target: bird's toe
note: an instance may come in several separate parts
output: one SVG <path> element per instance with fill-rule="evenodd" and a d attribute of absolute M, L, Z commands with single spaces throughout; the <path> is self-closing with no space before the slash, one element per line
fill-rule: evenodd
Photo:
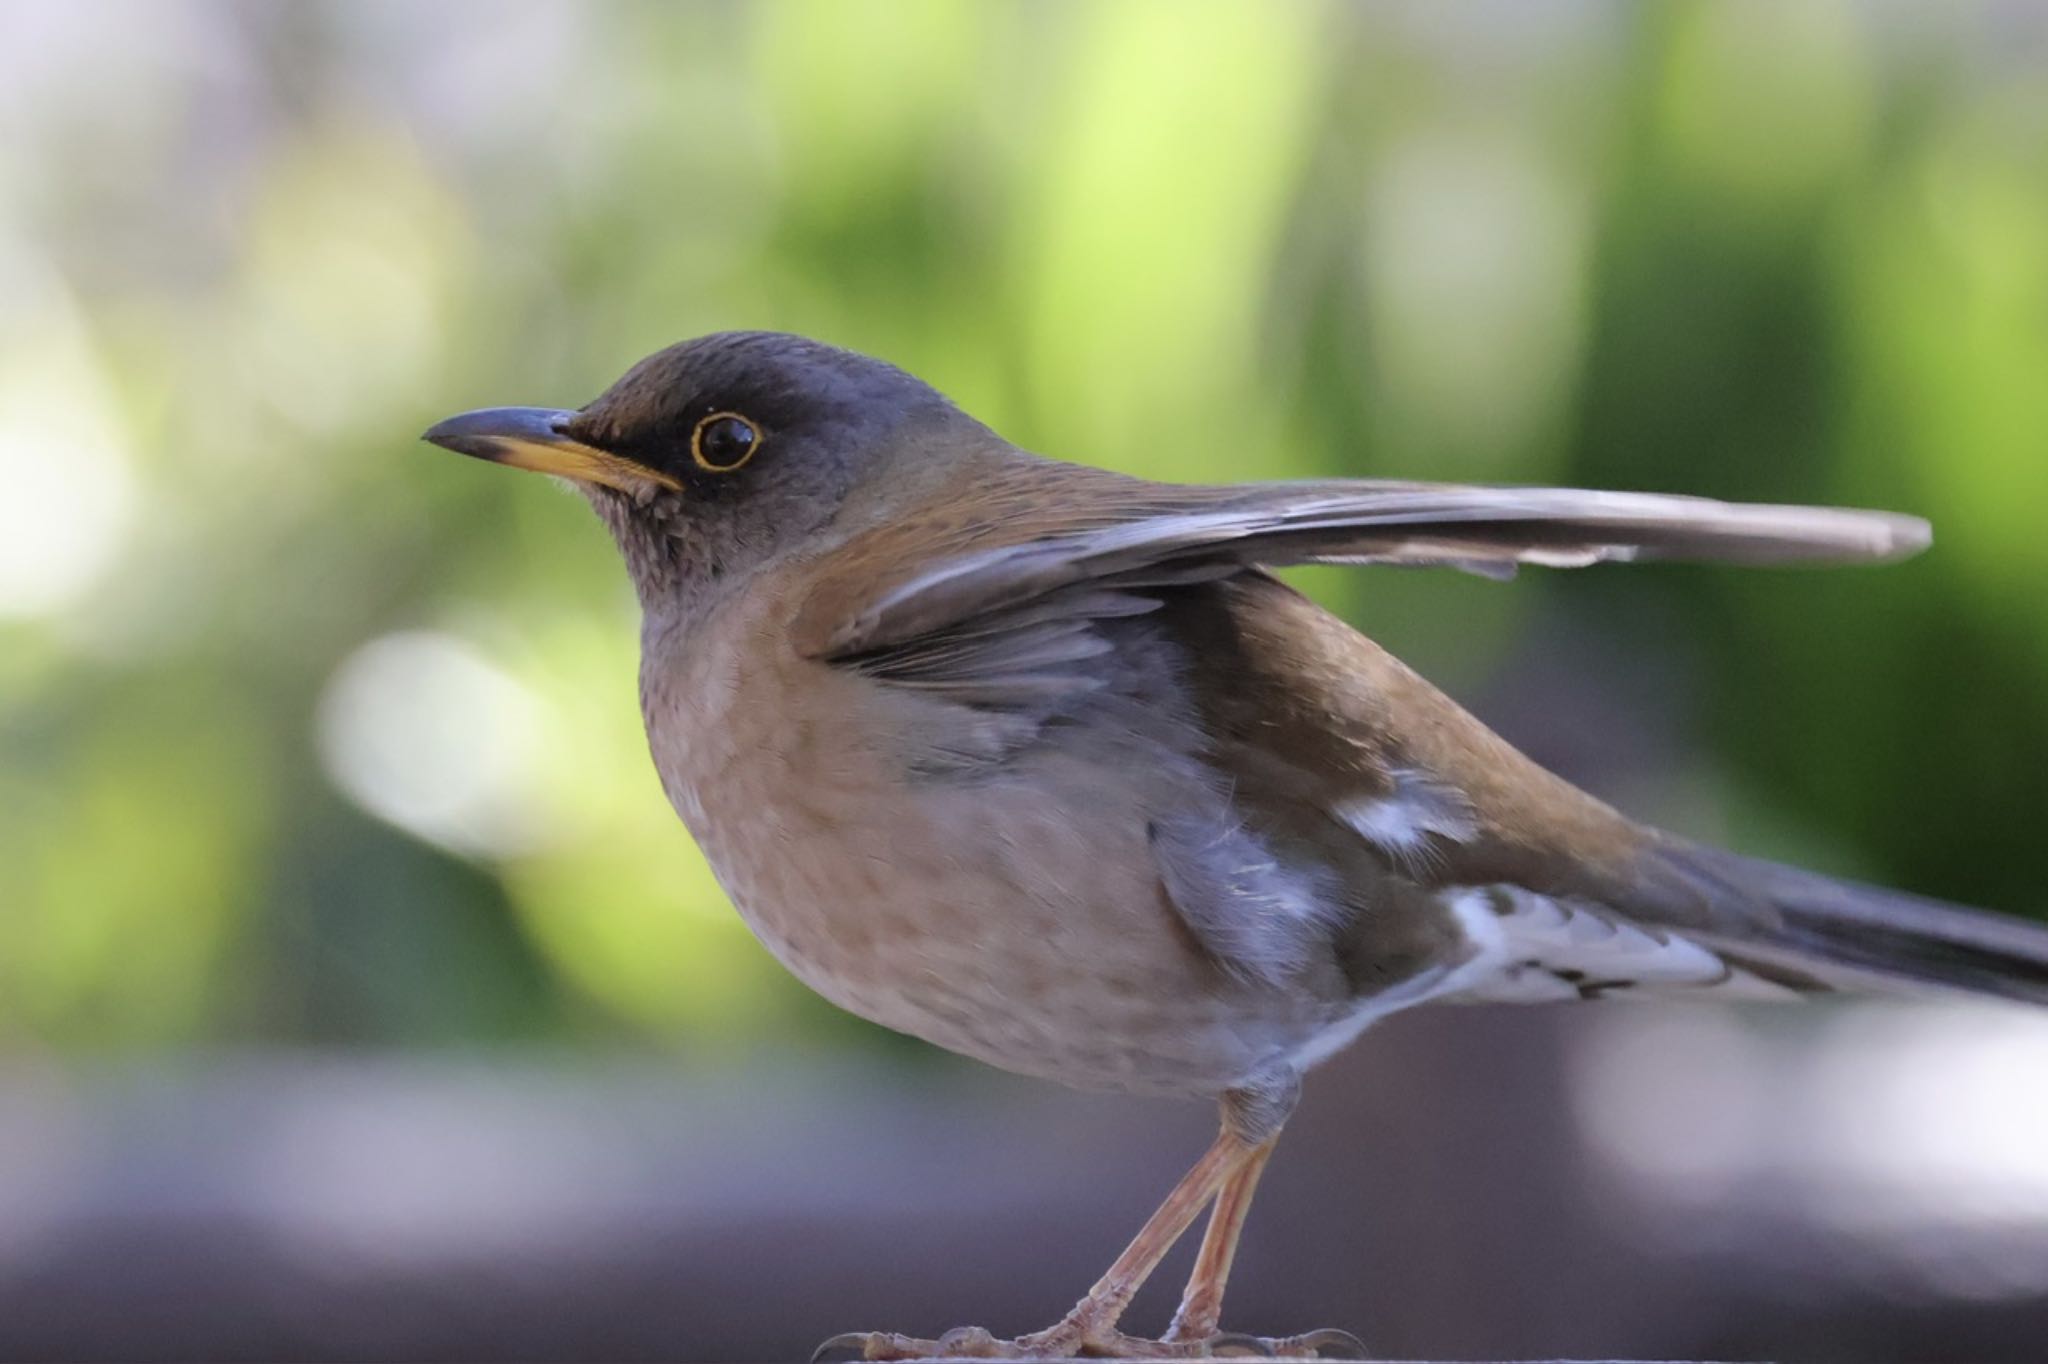
<path fill-rule="evenodd" d="M 949 1329 L 935 1341 L 937 1354 L 943 1357 L 993 1358 L 1008 1353 L 1004 1347 L 1010 1343 L 1000 1341 L 984 1328 L 975 1325 Z"/>
<path fill-rule="evenodd" d="M 957 1358 L 1041 1357 L 1020 1348 L 1021 1342 L 1002 1340 L 978 1325 L 950 1329 L 935 1339 L 924 1339 L 891 1332 L 849 1332 L 831 1337 L 819 1345 L 811 1354 L 811 1364 L 848 1364 L 852 1361 L 897 1361 Z"/>
<path fill-rule="evenodd" d="M 1338 1328 L 1324 1328 L 1293 1336 L 1264 1339 L 1262 1343 L 1268 1347 L 1266 1353 L 1279 1358 L 1347 1360 L 1367 1360 L 1372 1357 L 1367 1347 L 1356 1335 Z"/>
<path fill-rule="evenodd" d="M 940 1342 L 919 1339 L 895 1333 L 878 1332 L 848 1332 L 833 1336 L 816 1347 L 811 1356 L 811 1364 L 846 1364 L 850 1361 L 929 1359 L 955 1352 L 940 1349 Z"/>

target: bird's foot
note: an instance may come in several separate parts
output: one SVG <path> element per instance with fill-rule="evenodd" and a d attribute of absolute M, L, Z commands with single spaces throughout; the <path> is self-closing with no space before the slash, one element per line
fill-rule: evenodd
<path fill-rule="evenodd" d="M 1165 1359 L 1243 1358 L 1364 1360 L 1370 1357 L 1362 1342 L 1346 1331 L 1326 1329 L 1285 1337 L 1259 1337 L 1236 1333 L 1219 1333 L 1196 1339 L 1151 1339 L 1126 1335 L 1112 1329 L 1089 1330 L 1071 1317 L 1046 1330 L 1013 1339 L 997 1338 L 981 1327 L 957 1327 L 932 1340 L 884 1332 L 852 1332 L 833 1337 L 819 1346 L 812 1356 L 812 1364 L 835 1360 L 920 1360 L 953 1358 L 1053 1360 L 1083 1358 Z"/>
<path fill-rule="evenodd" d="M 1196 1342 L 1205 1357 L 1260 1357 L 1281 1359 L 1336 1360 L 1369 1360 L 1372 1356 L 1364 1343 L 1354 1334 L 1338 1328 L 1322 1328 L 1299 1334 L 1281 1337 L 1262 1337 L 1241 1333 L 1221 1332 Z"/>
<path fill-rule="evenodd" d="M 829 1364 L 833 1361 L 918 1360 L 953 1358 L 1048 1358 L 1052 1355 L 1027 1353 L 1024 1340 L 1000 1340 L 982 1327 L 960 1327 L 947 1331 L 935 1339 L 925 1339 L 889 1332 L 848 1332 L 828 1338 L 814 1350 L 809 1364 Z"/>

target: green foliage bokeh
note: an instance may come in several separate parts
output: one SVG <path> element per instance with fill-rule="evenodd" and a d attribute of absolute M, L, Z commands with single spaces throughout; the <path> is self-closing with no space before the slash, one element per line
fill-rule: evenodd
<path fill-rule="evenodd" d="M 1757 851 L 2016 911 L 2041 911 L 2033 866 L 2048 736 L 2048 85 L 2000 55 L 1990 7 L 1928 10 L 1909 26 L 1848 5 L 1745 1 L 1600 7 L 815 2 L 755 6 L 78 6 L 13 93 L 0 178 L 0 490 L 24 548 L 0 570 L 0 1039 L 76 1050 L 258 1041 L 399 1044 L 625 1035 L 717 1048 L 746 1037 L 831 1038 L 840 1025 L 752 943 L 663 801 L 638 736 L 632 603 L 607 541 L 577 500 L 417 445 L 432 419 L 486 403 L 580 404 L 646 351 L 710 329 L 772 326 L 878 353 L 926 377 L 1023 445 L 1162 479 L 1348 474 L 1587 484 L 1899 507 L 1936 521 L 1936 552 L 1881 575 L 1618 569 L 1499 587 L 1428 574 L 1316 573 L 1303 581 L 1460 695 L 1509 694 L 1532 635 L 1570 617 L 1606 638 L 1596 666 L 1683 677 L 1688 740 L 1642 809 Z M 460 809 L 373 816 L 332 775 L 376 704 L 420 704 L 433 748 L 431 684 L 489 719 L 496 746 Z M 49 566 L 89 542 L 101 560 L 65 578 Z"/>

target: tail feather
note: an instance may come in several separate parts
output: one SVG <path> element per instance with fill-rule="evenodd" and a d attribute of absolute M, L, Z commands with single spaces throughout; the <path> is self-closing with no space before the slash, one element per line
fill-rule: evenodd
<path fill-rule="evenodd" d="M 2048 926 L 1821 875 L 1669 839 L 1653 855 L 1709 905 L 1703 924 L 1686 928 L 1689 935 L 1759 975 L 1805 990 L 1896 990 L 1917 988 L 1957 991 L 2048 1005 Z"/>

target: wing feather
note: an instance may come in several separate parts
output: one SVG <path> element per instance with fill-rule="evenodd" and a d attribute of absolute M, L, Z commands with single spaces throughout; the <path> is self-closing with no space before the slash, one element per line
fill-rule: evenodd
<path fill-rule="evenodd" d="M 1504 577 L 1521 564 L 1571 568 L 1605 561 L 1688 560 L 1762 565 L 1886 560 L 1916 553 L 1930 540 L 1925 521 L 1887 513 L 1829 508 L 1728 503 L 1688 496 L 1531 487 L 1492 487 L 1363 480 L 1206 487 L 1151 483 L 1076 466 L 1015 458 L 961 478 L 920 515 L 898 520 L 854 539 L 839 551 L 853 572 L 822 574 L 826 587 L 799 613 L 799 641 L 811 656 L 844 658 L 891 647 L 1090 582 L 1128 588 L 1225 576 L 1248 567 L 1320 563 L 1448 566 Z"/>

